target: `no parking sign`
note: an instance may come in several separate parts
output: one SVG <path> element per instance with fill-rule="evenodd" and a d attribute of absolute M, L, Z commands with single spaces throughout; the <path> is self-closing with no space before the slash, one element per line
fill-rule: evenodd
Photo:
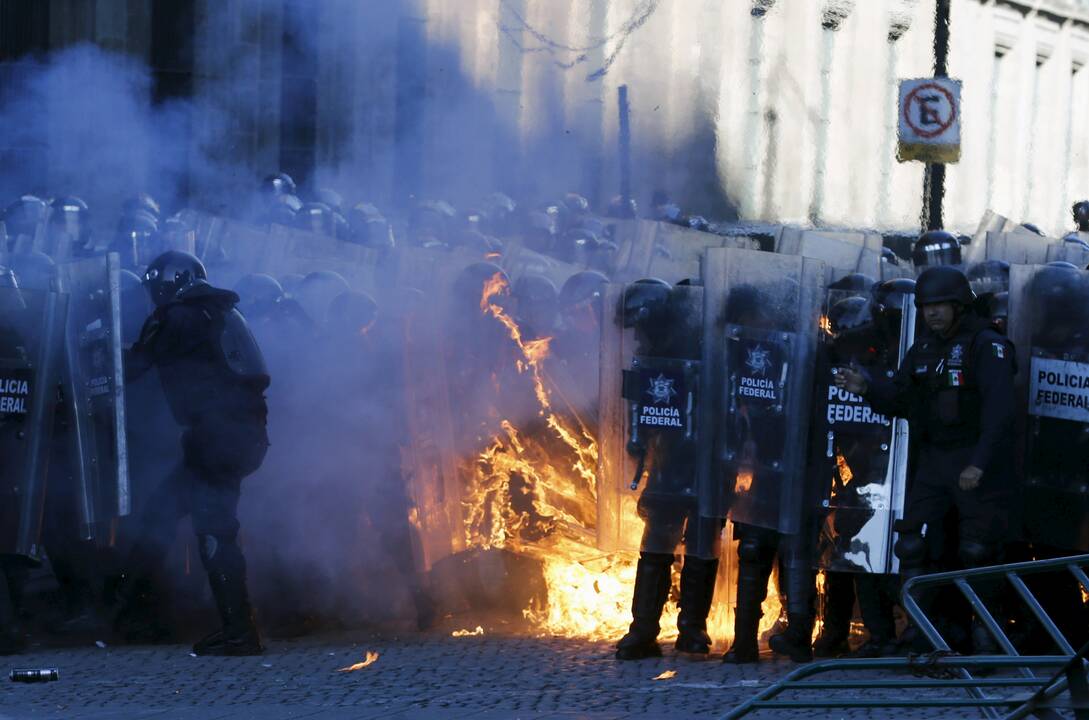
<path fill-rule="evenodd" d="M 961 81 L 941 77 L 937 78 L 902 80 L 900 84 L 898 121 L 899 133 L 898 158 L 901 162 L 915 160 L 931 163 L 956 163 L 960 156 L 960 125 Z"/>

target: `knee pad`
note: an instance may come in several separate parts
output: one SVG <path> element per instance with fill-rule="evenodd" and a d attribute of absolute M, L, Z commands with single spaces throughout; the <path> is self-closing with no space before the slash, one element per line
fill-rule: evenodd
<path fill-rule="evenodd" d="M 993 545 L 969 538 L 962 538 L 959 543 L 958 552 L 959 558 L 966 568 L 979 567 L 994 563 L 998 555 Z"/>
<path fill-rule="evenodd" d="M 235 547 L 235 538 L 228 536 L 208 534 L 203 534 L 198 536 L 199 554 L 202 562 L 207 563 L 217 560 L 225 554 L 229 554 Z"/>
<path fill-rule="evenodd" d="M 738 557 L 741 562 L 756 563 L 763 562 L 766 554 L 764 545 L 758 537 L 746 536 L 740 539 L 738 546 Z"/>
<path fill-rule="evenodd" d="M 894 553 L 900 560 L 902 565 L 909 567 L 920 567 L 925 564 L 927 556 L 927 546 L 925 537 L 917 531 L 901 532 L 894 546 Z"/>

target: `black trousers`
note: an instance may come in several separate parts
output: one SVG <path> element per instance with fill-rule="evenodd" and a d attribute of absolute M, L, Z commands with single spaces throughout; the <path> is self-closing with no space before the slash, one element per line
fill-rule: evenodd
<path fill-rule="evenodd" d="M 140 511 L 139 536 L 133 551 L 138 560 L 133 572 L 149 574 L 158 568 L 174 540 L 177 523 L 182 517 L 190 516 L 194 532 L 198 538 L 212 537 L 220 544 L 235 542 L 239 531 L 238 506 L 242 479 L 260 467 L 268 447 L 267 435 L 263 424 L 250 427 L 234 428 L 195 427 L 186 431 L 182 439 L 184 458 L 149 496 Z"/>

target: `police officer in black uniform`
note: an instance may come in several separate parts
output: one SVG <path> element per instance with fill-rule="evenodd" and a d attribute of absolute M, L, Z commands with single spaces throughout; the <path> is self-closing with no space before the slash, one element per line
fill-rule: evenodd
<path fill-rule="evenodd" d="M 902 521 L 897 522 L 898 539 L 895 547 L 904 579 L 924 574 L 933 568 L 942 551 L 941 531 L 948 512 L 955 506 L 959 516 L 957 551 L 962 564 L 969 568 L 1000 563 L 1009 524 L 1014 484 L 1015 361 L 1012 343 L 971 310 L 976 298 L 965 275 L 954 267 L 930 267 L 917 278 L 915 301 L 927 326 L 905 357 L 897 374 L 891 379 L 869 376 L 855 368 L 844 368 L 837 376 L 837 386 L 866 398 L 875 409 L 888 415 L 908 418 L 919 451 Z M 973 642 L 977 651 L 993 649 L 985 628 L 978 622 L 973 624 Z M 979 588 L 980 596 L 992 608 L 996 588 Z"/>
<path fill-rule="evenodd" d="M 144 274 L 144 283 L 156 307 L 126 358 L 126 382 L 156 367 L 172 414 L 183 429 L 183 461 L 165 478 L 140 509 L 140 532 L 128 562 L 124 605 L 117 621 L 122 632 L 157 610 L 149 575 L 162 563 L 181 517 L 189 514 L 198 540 L 199 550 L 224 627 L 193 645 L 197 655 L 254 655 L 263 651 L 247 593 L 245 560 L 238 542 L 237 509 L 242 479 L 258 469 L 268 448 L 265 391 L 270 382 L 263 358 L 241 314 L 234 308 L 240 299 L 235 293 L 210 286 L 203 264 L 190 254 L 170 250 L 153 261 Z"/>
<path fill-rule="evenodd" d="M 617 644 L 616 657 L 622 661 L 662 655 L 657 642 L 661 615 L 671 587 L 671 569 L 674 559 L 673 550 L 683 539 L 687 547 L 681 574 L 679 632 L 675 645 L 677 652 L 708 655 L 712 643 L 705 628 L 717 576 L 718 560 L 713 558 L 723 523 L 717 519 L 701 517 L 695 492 L 700 467 L 695 437 L 680 433 L 656 432 L 640 427 L 629 436 L 627 451 L 639 459 L 634 485 L 647 469 L 647 478 L 638 502 L 638 511 L 645 523 L 632 606 L 633 621 L 627 634 Z M 643 279 L 631 285 L 625 293 L 620 311 L 622 326 L 636 330 L 637 355 L 652 360 L 658 358 L 691 362 L 694 367 L 701 358 L 701 328 L 688 310 L 683 284 L 675 288 L 660 279 Z M 625 398 L 637 404 L 646 388 L 633 386 L 634 373 L 625 376 Z M 684 394 L 696 392 L 692 383 L 685 383 Z M 699 402 L 690 396 L 686 402 Z"/>

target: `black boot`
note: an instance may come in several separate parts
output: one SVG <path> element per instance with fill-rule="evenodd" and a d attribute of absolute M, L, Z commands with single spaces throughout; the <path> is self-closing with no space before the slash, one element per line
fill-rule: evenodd
<path fill-rule="evenodd" d="M 837 657 L 849 652 L 848 640 L 855 602 L 855 581 L 851 573 L 837 572 L 827 572 L 825 579 L 825 596 L 823 625 L 819 636 L 813 643 L 812 649 L 815 656 L 820 658 Z"/>
<path fill-rule="evenodd" d="M 678 618 L 679 635 L 675 644 L 676 652 L 705 655 L 709 654 L 712 642 L 707 632 L 706 623 L 711 606 L 717 577 L 718 560 L 709 560 L 686 555 L 681 573 L 680 596 L 680 612 Z"/>
<path fill-rule="evenodd" d="M 743 537 L 739 546 L 739 559 L 737 597 L 734 627 L 734 642 L 723 658 L 723 662 L 738 664 L 754 663 L 759 661 L 758 632 L 762 612 L 761 605 L 767 595 L 767 587 L 772 565 L 771 555 L 775 548 L 766 548 Z"/>
<path fill-rule="evenodd" d="M 810 662 L 813 658 L 812 643 L 812 635 L 815 618 L 814 601 L 816 593 L 815 582 L 815 575 L 806 561 L 807 556 L 800 550 L 790 546 L 799 542 L 801 537 L 790 536 L 787 541 L 780 544 L 780 555 L 783 561 L 782 568 L 782 584 L 787 596 L 788 626 L 784 631 L 769 638 L 769 646 L 776 654 L 785 655 L 795 662 L 800 663 Z"/>
<path fill-rule="evenodd" d="M 235 542 L 223 542 L 217 544 L 205 560 L 210 586 L 223 622 L 223 628 L 205 637 L 193 646 L 193 652 L 198 655 L 241 656 L 258 655 L 264 651 L 255 622 L 248 595 L 245 576 L 245 561 L 240 549 Z M 202 551 L 206 544 L 202 540 Z"/>
<path fill-rule="evenodd" d="M 633 660 L 661 656 L 661 650 L 657 642 L 657 637 L 660 631 L 661 614 L 668 596 L 671 584 L 672 555 L 645 552 L 640 555 L 637 567 L 637 574 L 632 604 L 632 613 L 633 619 L 628 632 L 617 644 L 616 658 L 622 660 Z"/>
<path fill-rule="evenodd" d="M 771 650 L 777 654 L 789 657 L 793 662 L 800 663 L 811 662 L 813 658 L 812 635 L 814 620 L 813 615 L 807 614 L 788 613 L 788 626 L 785 631 L 769 638 L 768 642 Z"/>

